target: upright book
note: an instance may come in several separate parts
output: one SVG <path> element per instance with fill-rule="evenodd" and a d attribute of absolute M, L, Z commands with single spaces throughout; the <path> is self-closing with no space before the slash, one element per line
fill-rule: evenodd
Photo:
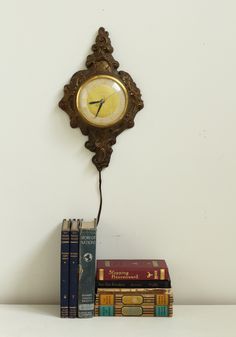
<path fill-rule="evenodd" d="M 96 230 L 97 224 L 96 220 L 89 222 L 81 221 L 80 225 L 79 246 L 79 274 L 78 297 L 78 318 L 89 318 L 94 316 L 95 287 L 95 281 L 96 259 Z"/>
<path fill-rule="evenodd" d="M 78 298 L 78 252 L 79 230 L 79 225 L 80 221 L 76 219 L 73 219 L 71 224 L 70 239 L 70 268 L 69 275 L 70 273 L 69 282 L 69 318 L 76 318 L 77 316 Z"/>
<path fill-rule="evenodd" d="M 61 233 L 61 267 L 60 298 L 60 313 L 61 317 L 65 318 L 69 316 L 69 264 L 70 242 L 70 227 L 71 223 L 70 220 L 68 220 L 64 219 L 62 224 Z"/>
<path fill-rule="evenodd" d="M 96 277 L 97 281 L 122 281 L 126 280 L 132 281 L 139 280 L 147 280 L 151 281 L 158 280 L 170 280 L 167 264 L 166 264 L 165 260 L 117 260 L 114 259 L 110 260 L 97 260 L 97 275 Z"/>

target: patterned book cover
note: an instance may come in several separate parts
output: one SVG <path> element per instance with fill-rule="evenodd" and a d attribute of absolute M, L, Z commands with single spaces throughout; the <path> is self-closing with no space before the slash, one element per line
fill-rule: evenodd
<path fill-rule="evenodd" d="M 129 306 L 121 305 L 107 306 L 95 305 L 95 316 L 105 316 L 126 317 L 133 317 L 131 316 L 140 317 L 172 317 L 173 315 L 173 305 L 169 304 L 171 305 L 165 306 L 154 306 L 156 305 L 145 306 L 139 305 L 141 306 Z"/>
<path fill-rule="evenodd" d="M 166 264 L 165 260 L 97 260 L 97 270 L 96 279 L 99 281 L 104 281 L 127 280 L 170 280 L 167 264 Z"/>
<path fill-rule="evenodd" d="M 84 222 L 83 220 L 80 226 L 79 247 L 79 274 L 78 297 L 78 318 L 89 318 L 94 316 L 95 285 L 96 258 L 96 219 L 91 222 Z"/>
<path fill-rule="evenodd" d="M 61 265 L 60 286 L 60 313 L 61 317 L 65 318 L 69 316 L 69 259 L 70 237 L 70 227 L 71 223 L 70 220 L 68 220 L 64 219 L 62 224 L 61 233 Z"/>
<path fill-rule="evenodd" d="M 69 283 L 69 318 L 73 318 L 77 317 L 78 295 L 78 251 L 79 229 L 79 220 L 75 219 L 73 219 L 71 224 L 70 239 L 70 269 L 69 274 L 70 272 Z"/>
<path fill-rule="evenodd" d="M 110 281 L 112 280 L 106 281 L 102 281 L 96 280 L 96 288 L 171 288 L 171 281 L 169 280 L 120 280 Z"/>
<path fill-rule="evenodd" d="M 144 316 L 153 317 L 171 317 L 173 314 L 173 296 L 172 289 L 114 289 L 109 289 L 100 289 L 96 295 L 95 310 L 95 316 L 139 316 L 146 317 Z"/>

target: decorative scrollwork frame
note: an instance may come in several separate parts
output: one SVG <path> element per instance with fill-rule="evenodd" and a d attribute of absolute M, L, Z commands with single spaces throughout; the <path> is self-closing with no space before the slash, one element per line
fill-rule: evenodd
<path fill-rule="evenodd" d="M 99 171 L 108 166 L 112 152 L 112 147 L 116 142 L 116 137 L 125 130 L 134 126 L 134 119 L 137 112 L 142 109 L 144 105 L 142 100 L 140 91 L 128 73 L 123 71 L 118 71 L 119 63 L 112 57 L 113 49 L 108 33 L 103 27 L 99 28 L 95 43 L 92 47 L 93 53 L 87 57 L 86 65 L 87 69 L 76 72 L 72 77 L 69 84 L 65 85 L 63 98 L 59 101 L 59 107 L 65 111 L 70 116 L 70 124 L 72 128 L 80 128 L 82 133 L 88 136 L 88 140 L 85 144 L 86 148 L 95 153 L 92 159 L 93 162 Z M 77 93 L 81 85 L 91 77 L 102 74 L 111 75 L 121 81 L 126 88 L 128 93 L 128 105 L 124 117 L 118 122 L 111 126 L 102 128 L 88 124 L 81 116 L 76 105 L 76 99 Z"/>

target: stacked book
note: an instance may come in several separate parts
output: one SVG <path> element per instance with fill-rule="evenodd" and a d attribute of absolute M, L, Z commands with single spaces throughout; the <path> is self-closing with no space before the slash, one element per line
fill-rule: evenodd
<path fill-rule="evenodd" d="M 95 316 L 140 316 L 163 317 L 171 317 L 173 314 L 173 296 L 170 277 L 167 265 L 164 260 L 97 260 L 96 287 Z"/>

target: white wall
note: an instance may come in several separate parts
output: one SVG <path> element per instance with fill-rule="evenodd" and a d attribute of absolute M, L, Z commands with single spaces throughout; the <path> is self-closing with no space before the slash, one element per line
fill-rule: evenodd
<path fill-rule="evenodd" d="M 236 278 L 235 250 L 236 222 L 235 203 L 236 197 L 235 160 L 236 136 L 236 39 L 235 1 L 221 0 L 118 1 L 102 0 L 91 2 L 86 1 L 46 0 L 9 0 L 1 3 L 0 19 L 1 49 L 0 57 L 1 93 L 0 154 L 1 158 L 0 193 L 1 210 L 0 263 L 0 303 L 57 303 L 59 298 L 59 223 L 65 217 L 83 217 L 89 219 L 96 216 L 98 206 L 97 173 L 91 161 L 92 154 L 84 148 L 85 137 L 79 131 L 70 128 L 67 115 L 57 107 L 64 85 L 76 70 L 83 68 L 98 28 L 103 25 L 109 32 L 115 50 L 113 55 L 120 63 L 120 68 L 129 72 L 142 91 L 145 107 L 137 116 L 135 127 L 119 136 L 110 165 L 103 173 L 104 206 L 98 236 L 98 258 L 166 258 L 171 271 L 176 303 L 236 303 L 235 277 Z"/>

